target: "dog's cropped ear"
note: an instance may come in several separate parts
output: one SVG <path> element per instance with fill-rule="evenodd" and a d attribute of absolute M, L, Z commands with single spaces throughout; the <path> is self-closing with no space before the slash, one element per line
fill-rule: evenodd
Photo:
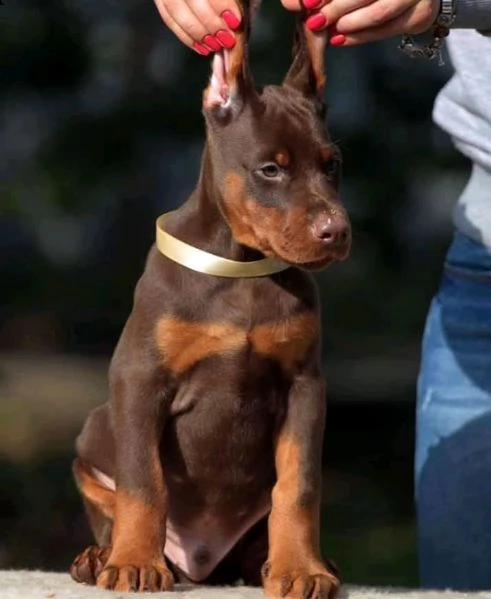
<path fill-rule="evenodd" d="M 203 94 L 203 110 L 206 116 L 211 116 L 226 124 L 241 112 L 247 95 L 254 95 L 254 88 L 248 62 L 248 53 L 249 15 L 243 14 L 241 29 L 234 31 L 237 44 L 230 50 L 224 49 L 215 53 L 212 62 L 212 72 L 209 84 Z M 241 9 L 244 13 L 244 8 L 242 4 Z"/>
<path fill-rule="evenodd" d="M 325 82 L 326 81 L 325 72 L 324 56 L 327 40 L 327 32 L 313 33 L 305 26 L 302 19 L 298 18 L 293 45 L 293 60 L 290 68 L 283 82 L 283 85 L 293 87 L 302 93 L 307 96 L 313 96 L 322 101 L 324 96 Z"/>

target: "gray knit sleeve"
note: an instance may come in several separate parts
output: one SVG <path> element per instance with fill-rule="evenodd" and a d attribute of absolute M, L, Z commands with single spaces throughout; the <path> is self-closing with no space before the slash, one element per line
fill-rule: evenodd
<path fill-rule="evenodd" d="M 457 7 L 457 16 L 451 27 L 457 29 L 475 29 L 479 31 L 484 35 L 491 36 L 491 0 L 458 0 Z M 491 56 L 487 58 L 491 59 Z"/>

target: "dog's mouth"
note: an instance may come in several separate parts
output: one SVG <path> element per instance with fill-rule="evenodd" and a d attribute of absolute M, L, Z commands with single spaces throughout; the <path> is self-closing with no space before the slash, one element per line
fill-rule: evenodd
<path fill-rule="evenodd" d="M 318 271 L 322 270 L 338 260 L 330 257 L 323 260 L 312 261 L 297 265 L 302 269 L 310 271 Z"/>
<path fill-rule="evenodd" d="M 335 251 L 331 250 L 320 257 L 315 256 L 303 258 L 300 254 L 294 257 L 283 251 L 277 251 L 276 248 L 271 252 L 271 256 L 284 262 L 289 265 L 310 271 L 318 271 L 326 268 L 333 263 L 344 261 L 348 257 L 350 252 L 351 242 L 348 242 L 346 247 Z"/>
<path fill-rule="evenodd" d="M 323 259 L 309 261 L 305 262 L 301 262 L 295 265 L 305 270 L 312 271 L 319 271 L 325 269 L 333 263 L 337 262 L 341 262 L 347 258 L 348 253 L 341 255 L 331 255 Z"/>
<path fill-rule="evenodd" d="M 269 256 L 280 260 L 288 265 L 311 271 L 321 270 L 336 262 L 342 262 L 349 256 L 352 242 L 351 230 L 349 226 L 324 238 L 311 236 L 311 231 L 305 231 L 303 227 L 288 225 L 274 231 L 259 229 L 256 234 L 258 241 L 258 249 Z"/>

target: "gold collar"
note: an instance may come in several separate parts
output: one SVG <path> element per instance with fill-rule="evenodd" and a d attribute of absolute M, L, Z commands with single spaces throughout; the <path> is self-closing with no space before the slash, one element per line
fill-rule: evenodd
<path fill-rule="evenodd" d="M 177 263 L 195 271 L 211 275 L 234 278 L 257 277 L 265 276 L 280 272 L 286 269 L 290 266 L 273 258 L 266 258 L 250 262 L 235 261 L 212 254 L 190 245 L 174 237 L 165 231 L 164 225 L 172 211 L 159 216 L 156 222 L 156 246 L 163 255 Z"/>

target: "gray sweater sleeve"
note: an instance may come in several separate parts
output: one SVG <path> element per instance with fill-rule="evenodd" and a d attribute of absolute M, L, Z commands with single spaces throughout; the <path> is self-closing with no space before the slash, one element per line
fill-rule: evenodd
<path fill-rule="evenodd" d="M 460 29 L 475 29 L 486 35 L 491 35 L 491 0 L 458 0 L 456 18 L 451 28 Z"/>

